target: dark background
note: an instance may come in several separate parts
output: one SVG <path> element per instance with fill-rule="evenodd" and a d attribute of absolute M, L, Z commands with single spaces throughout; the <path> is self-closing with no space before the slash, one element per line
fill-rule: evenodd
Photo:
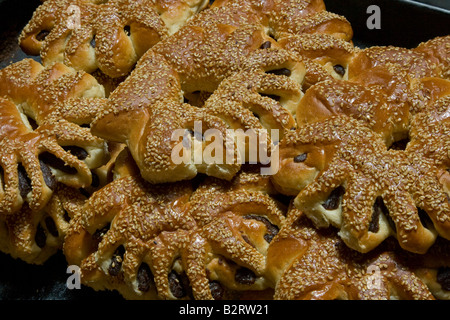
<path fill-rule="evenodd" d="M 345 16 L 351 23 L 354 29 L 354 40 L 355 44 L 362 47 L 374 45 L 393 45 L 405 47 L 415 47 L 421 42 L 428 40 L 434 37 L 450 34 L 450 0 L 422 0 L 423 4 L 417 1 L 397 0 L 325 0 L 328 10 Z M 106 300 L 121 300 L 120 296 L 114 292 L 96 292 L 89 288 L 83 286 L 81 290 L 68 290 L 65 284 L 69 274 L 66 274 L 66 264 L 65 259 L 61 253 L 56 254 L 42 266 L 29 265 L 19 260 L 14 260 L 10 256 L 0 253 L 0 300 L 7 300 Z M 29 20 L 35 8 L 40 4 L 39 0 L 26 1 L 8 0 L 0 0 L 0 68 L 25 57 L 18 47 L 17 39 L 23 27 Z M 369 30 L 366 26 L 366 22 L 369 15 L 365 11 L 369 5 L 378 5 L 381 10 L 381 30 Z"/>

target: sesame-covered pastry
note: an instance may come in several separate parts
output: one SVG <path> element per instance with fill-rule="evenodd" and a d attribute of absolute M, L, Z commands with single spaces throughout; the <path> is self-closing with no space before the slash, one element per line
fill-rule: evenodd
<path fill-rule="evenodd" d="M 81 266 L 82 283 L 98 290 L 117 290 L 127 299 L 229 299 L 238 297 L 249 291 L 261 292 L 274 286 L 264 276 L 266 264 L 265 259 L 269 243 L 276 234 L 284 221 L 282 206 L 268 195 L 274 191 L 269 180 L 255 173 L 241 173 L 238 179 L 228 182 L 206 178 L 193 193 L 192 182 L 179 182 L 174 184 L 150 185 L 138 176 L 121 177 L 93 194 L 84 207 L 84 213 L 72 220 L 64 248 L 68 263 Z"/>
<path fill-rule="evenodd" d="M 434 242 L 438 234 L 449 240 L 450 208 L 446 191 L 439 180 L 442 170 L 429 159 L 414 153 L 407 153 L 401 150 L 388 150 L 380 136 L 356 120 L 342 115 L 332 117 L 303 126 L 296 131 L 289 132 L 280 143 L 280 169 L 273 177 L 273 182 L 281 193 L 296 196 L 294 203 L 296 207 L 304 212 L 320 228 L 332 226 L 339 228 L 339 235 L 349 247 L 361 252 L 368 252 L 376 247 L 389 236 L 394 235 L 403 249 L 414 252 L 424 253 Z"/>
<path fill-rule="evenodd" d="M 272 240 L 284 223 L 285 207 L 271 196 L 274 190 L 268 179 L 258 174 L 241 172 L 231 184 L 213 179 L 209 179 L 194 192 L 190 200 L 190 210 L 191 215 L 197 223 L 198 227 L 190 233 L 190 243 L 195 245 L 186 245 L 183 250 L 184 254 L 183 260 L 186 264 L 186 272 L 191 282 L 194 299 L 223 299 L 238 298 L 246 291 L 261 291 L 275 287 L 266 275 L 267 261 L 267 251 Z M 255 184 L 259 187 L 254 188 Z"/>
<path fill-rule="evenodd" d="M 320 0 L 274 0 L 272 10 L 270 13 L 269 24 L 274 33 L 274 37 L 278 39 L 287 35 L 310 34 L 327 34 L 339 39 L 350 41 L 353 36 L 352 26 L 346 18 L 340 15 L 327 11 L 324 2 Z"/>
<path fill-rule="evenodd" d="M 42 264 L 50 257 L 58 251 L 62 249 L 66 233 L 69 227 L 70 220 L 75 216 L 79 215 L 86 199 L 77 189 L 68 187 L 62 184 L 58 184 L 53 193 L 45 208 L 37 211 L 32 209 L 26 204 L 15 214 L 0 217 L 0 251 L 31 264 Z"/>
<path fill-rule="evenodd" d="M 445 79 L 450 79 L 450 55 L 449 51 L 450 41 L 450 36 L 447 35 L 431 39 L 420 44 L 416 48 L 412 49 L 416 52 L 421 53 L 425 55 L 425 59 L 435 66 L 435 72 L 437 72 L 437 75 Z"/>
<path fill-rule="evenodd" d="M 45 206 L 58 182 L 77 188 L 89 186 L 92 182 L 91 170 L 104 164 L 109 159 L 105 141 L 91 134 L 89 128 L 84 128 L 92 119 L 92 113 L 86 109 L 86 101 L 102 100 L 104 92 L 92 76 L 75 70 L 59 63 L 46 67 L 31 59 L 26 59 L 9 66 L 0 71 L 0 113 L 1 131 L 0 146 L 1 153 L 0 164 L 1 181 L 0 194 L 0 213 L 5 214 L 12 214 L 18 211 L 25 201 L 32 210 L 42 210 Z M 71 108 L 64 104 L 70 100 Z"/>
<path fill-rule="evenodd" d="M 309 219 L 299 209 L 291 208 L 288 212 L 288 216 L 285 225 L 274 239 L 269 251 L 268 260 L 272 267 L 274 277 L 278 279 L 275 291 L 274 298 L 280 300 L 424 300 L 434 300 L 435 298 L 424 281 L 415 274 L 413 267 L 398 255 L 395 246 L 384 245 L 367 254 L 362 254 L 348 248 L 332 229 L 324 230 L 317 230 Z M 285 268 L 279 269 L 284 264 Z"/>
<path fill-rule="evenodd" d="M 352 60 L 357 54 L 360 49 L 356 47 L 350 42 L 337 38 L 327 34 L 319 33 L 307 34 L 289 35 L 278 40 L 278 44 L 288 51 L 301 55 L 302 59 L 306 67 L 306 74 L 302 85 L 304 92 L 313 85 L 319 82 L 333 79 L 344 80 L 348 80 L 348 68 Z"/>
<path fill-rule="evenodd" d="M 230 180 L 240 168 L 240 159 L 244 158 L 236 153 L 238 148 L 234 145 L 230 161 L 217 161 L 212 164 L 201 160 L 197 163 L 189 157 L 181 163 L 174 163 L 172 152 L 175 145 L 180 145 L 178 140 L 171 140 L 171 136 L 177 129 L 194 131 L 194 121 L 202 123 L 201 135 L 209 129 L 216 129 L 222 134 L 221 138 L 226 142 L 228 129 L 261 129 L 260 121 L 255 115 L 259 113 L 269 121 L 275 122 L 269 118 L 282 118 L 282 126 L 293 127 L 293 122 L 288 110 L 284 110 L 282 103 L 288 103 L 290 109 L 295 110 L 295 105 L 290 100 L 277 102 L 273 99 L 254 96 L 238 115 L 227 115 L 234 110 L 217 110 L 224 105 L 216 102 L 223 89 L 215 97 L 211 96 L 207 107 L 199 109 L 182 102 L 183 96 L 197 92 L 213 93 L 225 78 L 240 70 L 260 74 L 254 85 L 269 85 L 268 81 L 261 78 L 264 72 L 272 74 L 263 77 L 274 83 L 271 88 L 263 89 L 285 97 L 282 91 L 286 88 L 300 95 L 298 83 L 302 81 L 304 69 L 302 63 L 293 55 L 282 49 L 271 48 L 272 39 L 266 35 L 262 26 L 255 23 L 251 24 L 257 17 L 255 9 L 248 4 L 244 4 L 238 8 L 242 15 L 230 15 L 239 7 L 235 4 L 229 6 L 219 7 L 206 10 L 193 18 L 176 34 L 157 44 L 144 55 L 131 75 L 111 94 L 107 106 L 95 119 L 92 126 L 93 133 L 106 139 L 127 144 L 145 179 L 153 183 L 173 182 L 192 178 L 199 172 L 220 178 Z M 236 99 L 238 104 L 247 97 L 243 96 Z M 201 153 L 205 150 L 207 143 L 202 142 Z M 262 115 L 263 108 L 269 111 L 267 116 Z M 235 125 L 246 120 L 246 125 Z M 246 115 L 246 119 L 238 119 L 242 115 Z M 251 100 L 259 99 L 259 104 Z M 239 81 L 249 82 L 244 78 Z"/>
<path fill-rule="evenodd" d="M 47 0 L 37 8 L 30 21 L 23 30 L 19 40 L 22 49 L 27 53 L 33 55 L 40 55 L 45 66 L 55 62 L 64 63 L 76 69 L 92 73 L 98 69 L 111 78 L 116 78 L 128 75 L 136 62 L 147 50 L 162 39 L 175 32 L 191 17 L 201 10 L 207 5 L 207 1 L 163 1 L 141 0 L 137 1 L 117 0 L 103 2 L 90 0 Z"/>
<path fill-rule="evenodd" d="M 245 160 L 244 154 L 231 154 L 224 165 L 212 165 L 203 160 L 186 160 L 181 164 L 174 162 L 171 153 L 178 141 L 171 141 L 168 132 L 173 132 L 177 129 L 185 129 L 193 131 L 189 123 L 193 118 L 204 123 L 202 130 L 217 129 L 223 132 L 228 129 L 278 129 L 281 137 L 285 130 L 295 127 L 294 117 L 305 75 L 305 67 L 298 53 L 282 49 L 272 37 L 278 27 L 283 34 L 290 30 L 289 22 L 296 16 L 308 17 L 320 13 L 325 20 L 311 19 L 310 29 L 289 31 L 297 34 L 317 32 L 327 34 L 331 37 L 339 30 L 348 35 L 343 41 L 348 41 L 351 36 L 348 24 L 335 21 L 335 16 L 329 22 L 323 14 L 325 8 L 322 1 L 277 1 L 264 3 L 250 1 L 216 1 L 211 6 L 189 20 L 178 32 L 154 45 L 141 59 L 131 74 L 111 95 L 105 110 L 99 114 L 93 123 L 92 129 L 95 134 L 105 139 L 127 144 L 145 179 L 153 183 L 162 183 L 190 179 L 198 173 L 203 173 L 229 181 L 239 169 L 239 162 Z M 185 109 L 180 120 L 173 114 L 180 113 Z M 235 149 L 245 149 L 248 154 L 248 147 L 235 146 Z M 321 29 L 319 21 L 328 21 Z M 199 109 L 191 108 L 189 104 L 205 108 Z M 208 150 L 204 142 L 201 151 Z M 154 129 L 161 123 L 166 127 Z M 287 93 L 294 93 L 289 99 Z M 159 110 L 162 104 L 165 110 Z M 190 112 L 196 112 L 195 118 Z M 231 141 L 238 139 L 232 136 Z"/>

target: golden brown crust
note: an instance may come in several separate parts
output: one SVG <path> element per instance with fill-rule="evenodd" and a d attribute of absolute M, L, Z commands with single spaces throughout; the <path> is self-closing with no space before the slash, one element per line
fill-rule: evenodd
<path fill-rule="evenodd" d="M 285 250 L 282 256 L 277 255 L 277 259 L 284 260 L 287 265 L 281 273 L 276 273 L 278 280 L 274 298 L 283 300 L 292 299 L 301 300 L 380 300 L 392 299 L 417 300 L 435 300 L 425 283 L 416 276 L 409 264 L 404 264 L 402 258 L 388 248 L 381 248 L 368 254 L 361 254 L 351 250 L 343 244 L 337 235 L 333 230 L 317 230 L 300 210 L 293 208 L 288 211 L 288 218 L 284 227 L 280 231 L 272 243 Z M 270 261 L 277 261 L 269 256 Z"/>
<path fill-rule="evenodd" d="M 414 252 L 426 252 L 436 239 L 436 233 L 448 239 L 450 210 L 447 194 L 439 181 L 441 170 L 430 160 L 418 154 L 386 149 L 382 138 L 356 120 L 343 116 L 337 116 L 303 126 L 295 132 L 289 132 L 280 144 L 280 171 L 272 177 L 275 185 L 284 193 L 293 194 L 299 192 L 294 202 L 297 208 L 304 211 L 307 216 L 313 220 L 317 227 L 325 227 L 334 226 L 340 229 L 339 234 L 348 246 L 361 252 L 368 252 L 377 246 L 390 235 L 395 235 L 402 248 Z M 425 213 L 432 220 L 431 224 L 419 218 Z M 396 227 L 388 225 L 391 219 Z"/>
<path fill-rule="evenodd" d="M 341 39 L 336 38 L 330 35 L 321 33 L 314 33 L 312 34 L 288 35 L 278 40 L 278 44 L 288 51 L 298 54 L 317 65 L 322 69 L 325 74 L 328 74 L 334 78 L 339 79 L 348 79 L 348 68 L 352 60 L 357 54 L 360 49 L 354 47 L 351 43 Z M 306 88 L 319 81 L 309 81 Z M 313 73 L 314 69 L 309 72 Z"/>
<path fill-rule="evenodd" d="M 90 121 L 93 116 L 84 108 L 75 112 L 71 111 L 87 102 L 83 99 L 95 99 L 103 97 L 103 90 L 90 75 L 76 71 L 61 64 L 55 64 L 45 68 L 34 60 L 26 59 L 9 66 L 0 71 L 0 101 L 1 136 L 0 143 L 2 147 L 1 164 L 2 169 L 1 210 L 2 214 L 15 213 L 25 201 L 32 210 L 42 210 L 49 199 L 57 181 L 76 188 L 88 186 L 92 181 L 90 169 L 100 166 L 107 160 L 106 142 L 90 134 L 89 129 L 79 126 Z M 72 108 L 65 104 L 72 100 Z"/>
<path fill-rule="evenodd" d="M 267 194 L 273 191 L 267 178 L 250 172 L 242 174 L 231 182 L 209 178 L 201 183 L 198 189 L 193 194 L 190 183 L 183 183 L 160 185 L 150 185 L 137 176 L 124 177 L 114 181 L 97 192 L 86 202 L 83 213 L 72 220 L 64 248 L 69 262 L 81 266 L 83 283 L 94 288 L 118 290 L 125 297 L 135 299 L 184 299 L 189 298 L 204 299 L 237 297 L 243 292 L 254 290 L 260 291 L 272 286 L 264 277 L 266 252 L 270 242 L 284 221 L 282 207 Z"/>
<path fill-rule="evenodd" d="M 436 71 L 438 76 L 443 77 L 441 78 L 449 79 L 450 75 L 450 57 L 449 53 L 450 43 L 450 36 L 441 36 L 429 40 L 418 45 L 414 50 L 415 51 L 424 54 L 426 59 L 432 64 Z"/>
<path fill-rule="evenodd" d="M 72 1 L 64 0 L 48 0 L 36 9 L 31 20 L 23 30 L 19 40 L 21 47 L 27 54 L 40 55 L 45 66 L 55 62 L 62 62 L 79 70 L 83 70 L 90 73 L 99 69 L 110 78 L 117 78 L 127 75 L 140 57 L 157 42 L 178 30 L 188 19 L 206 6 L 206 1 L 162 1 L 142 0 L 138 1 L 116 0 L 99 3 L 93 1 L 83 0 Z"/>
<path fill-rule="evenodd" d="M 187 103 L 181 104 L 183 97 L 204 109 L 196 114 L 195 119 L 204 121 L 209 128 L 234 129 L 282 129 L 280 137 L 284 130 L 295 127 L 294 117 L 305 75 L 305 67 L 297 53 L 282 49 L 270 36 L 269 28 L 289 28 L 283 21 L 289 21 L 296 15 L 307 16 L 321 12 L 319 16 L 330 20 L 326 24 L 332 24 L 336 17 L 324 14 L 323 1 L 291 1 L 287 3 L 278 1 L 261 3 L 254 1 L 219 1 L 192 18 L 175 34 L 159 42 L 144 55 L 130 76 L 112 93 L 105 109 L 95 120 L 92 127 L 94 133 L 104 138 L 127 144 L 145 179 L 154 183 L 169 182 L 191 178 L 200 172 L 229 180 L 240 168 L 233 163 L 228 166 L 210 166 L 204 163 L 197 167 L 190 163 L 176 166 L 171 162 L 170 151 L 174 146 L 173 142 L 168 148 L 169 132 L 178 129 L 186 129 L 194 111 Z M 317 26 L 322 19 L 312 19 L 305 22 L 311 29 L 297 32 L 326 32 Z M 259 86 L 265 86 L 260 93 L 280 97 L 279 103 L 270 98 L 260 97 L 253 92 Z M 158 128 L 159 123 L 170 123 L 166 128 Z M 174 112 L 183 114 L 184 119 L 179 119 Z M 243 153 L 232 158 L 244 159 Z M 340 23 L 335 23 L 336 30 L 341 28 Z M 286 97 L 294 92 L 293 98 Z M 164 104 L 164 110 L 159 109 Z"/>
<path fill-rule="evenodd" d="M 39 211 L 33 211 L 25 204 L 16 214 L 0 217 L 1 233 L 0 250 L 5 253 L 31 264 L 42 264 L 50 257 L 58 251 L 62 249 L 66 233 L 69 227 L 70 219 L 79 214 L 86 198 L 76 189 L 59 184 L 54 191 L 45 208 Z"/>

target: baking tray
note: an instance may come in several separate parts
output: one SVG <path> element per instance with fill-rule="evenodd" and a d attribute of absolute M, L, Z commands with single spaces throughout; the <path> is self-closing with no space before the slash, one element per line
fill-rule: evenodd
<path fill-rule="evenodd" d="M 324 0 L 328 10 L 344 16 L 349 20 L 354 29 L 354 42 L 356 46 L 365 47 L 375 45 L 393 45 L 405 47 L 416 47 L 419 43 L 435 37 L 450 34 L 450 0 L 422 0 L 426 3 L 406 0 Z M 65 284 L 70 274 L 66 273 L 67 264 L 61 251 L 41 266 L 30 265 L 20 260 L 16 260 L 5 254 L 0 253 L 0 300 L 9 301 L 16 300 L 39 300 L 104 301 L 119 301 L 123 300 L 117 292 L 97 292 L 84 286 L 79 290 L 69 290 Z M 36 7 L 40 4 L 39 0 L 22 1 L 12 0 L 0 0 L 0 68 L 27 57 L 18 47 L 17 39 L 22 29 L 28 21 Z M 366 11 L 370 5 L 377 5 L 381 11 L 381 29 L 368 29 L 366 23 L 369 15 Z M 32 57 L 38 61 L 37 57 Z"/>

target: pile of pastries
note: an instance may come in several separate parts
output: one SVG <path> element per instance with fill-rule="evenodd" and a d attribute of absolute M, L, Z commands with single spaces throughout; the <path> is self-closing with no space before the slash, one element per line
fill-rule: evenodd
<path fill-rule="evenodd" d="M 0 251 L 31 264 L 42 264 L 57 252 L 63 252 L 68 264 L 79 267 L 82 285 L 99 290 L 116 290 L 126 299 L 427 299 L 450 299 L 450 36 L 438 37 L 408 49 L 393 46 L 360 48 L 352 44 L 353 30 L 346 18 L 328 11 L 321 0 L 128 0 L 43 0 L 19 37 L 20 48 L 31 57 L 0 69 Z M 230 161 L 174 161 L 173 150 L 181 144 L 172 138 L 174 130 L 184 129 L 183 149 L 195 144 L 201 153 L 213 143 L 205 136 L 209 128 L 224 133 L 257 130 L 278 131 L 279 136 L 266 138 L 278 170 L 264 175 L 265 161 L 249 161 L 250 142 L 235 148 Z M 237 132 L 230 142 L 236 146 Z"/>

